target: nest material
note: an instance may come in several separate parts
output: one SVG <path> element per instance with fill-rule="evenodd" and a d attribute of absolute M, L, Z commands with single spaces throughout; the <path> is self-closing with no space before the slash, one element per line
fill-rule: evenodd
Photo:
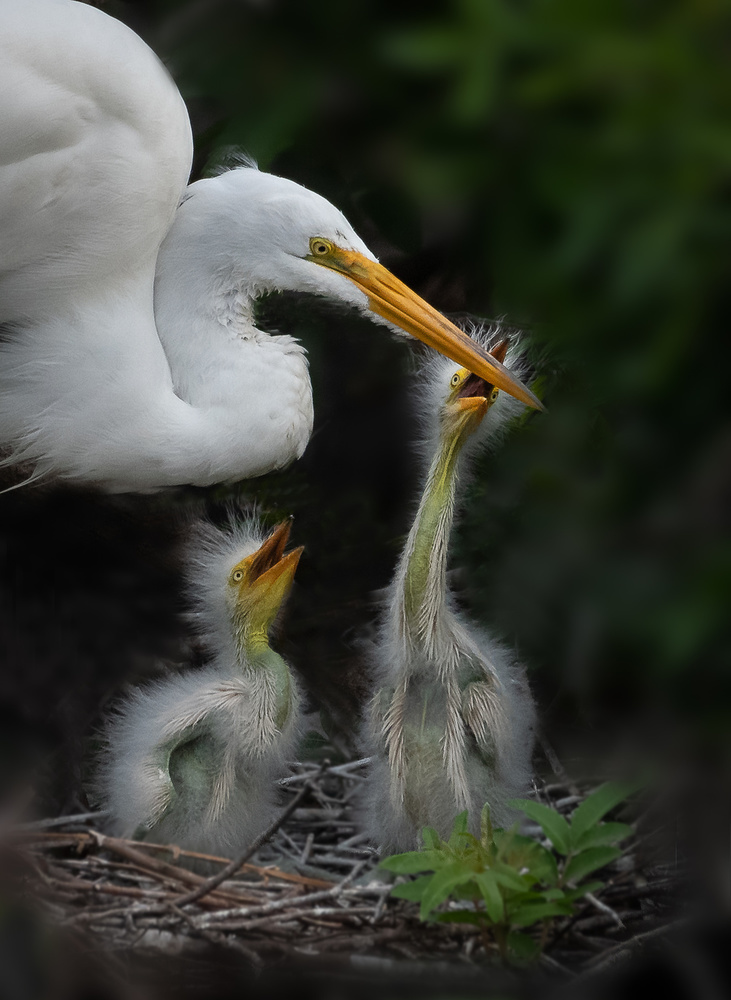
<path fill-rule="evenodd" d="M 18 856 L 24 895 L 52 921 L 105 951 L 191 955 L 223 948 L 255 967 L 310 957 L 325 960 L 339 953 L 386 969 L 405 959 L 419 965 L 449 961 L 450 968 L 481 967 L 498 955 L 472 925 L 421 923 L 417 905 L 389 897 L 392 884 L 377 870 L 378 856 L 355 827 L 353 801 L 368 762 L 363 760 L 337 765 L 299 764 L 282 783 L 290 801 L 282 816 L 243 857 L 232 861 L 162 846 L 107 837 L 97 830 L 101 814 L 86 814 L 50 819 L 5 830 L 6 847 Z M 600 893 L 580 900 L 575 916 L 552 921 L 541 965 L 566 978 L 591 974 L 625 957 L 672 926 L 679 875 L 676 866 L 641 864 L 637 845 L 650 835 L 639 821 L 637 837 L 623 856 L 599 874 L 607 883 Z M 569 814 L 587 792 L 565 780 L 544 786 L 538 793 L 540 799 Z M 203 864 L 213 875 L 197 874 Z"/>

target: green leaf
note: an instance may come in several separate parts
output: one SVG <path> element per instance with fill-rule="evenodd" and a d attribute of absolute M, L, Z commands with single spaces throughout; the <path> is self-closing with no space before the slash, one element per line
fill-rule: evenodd
<path fill-rule="evenodd" d="M 607 782 L 601 786 L 583 801 L 574 811 L 571 818 L 571 828 L 574 842 L 578 844 L 578 839 L 601 820 L 608 812 L 640 787 L 639 782 L 631 783 Z"/>
<path fill-rule="evenodd" d="M 497 883 L 509 889 L 519 892 L 523 892 L 530 888 L 533 880 L 524 875 L 519 875 L 515 870 L 510 868 L 506 865 L 496 866 L 491 870 Z"/>
<path fill-rule="evenodd" d="M 395 898 L 400 898 L 415 902 L 420 902 L 434 875 L 425 875 L 413 880 L 394 886 L 391 890 L 391 896 Z"/>
<path fill-rule="evenodd" d="M 528 902 L 519 904 L 509 915 L 510 924 L 520 927 L 530 926 L 538 921 L 552 917 L 570 915 L 574 910 L 569 900 L 551 902 Z"/>
<path fill-rule="evenodd" d="M 543 891 L 541 894 L 545 900 L 549 902 L 567 898 L 567 895 L 562 888 L 552 888 Z"/>
<path fill-rule="evenodd" d="M 474 873 L 467 865 L 458 862 L 452 864 L 436 873 L 431 877 L 430 884 L 422 897 L 421 903 L 420 916 L 422 920 L 434 909 L 445 900 L 454 888 L 470 880 Z"/>
<path fill-rule="evenodd" d="M 462 840 L 462 836 L 468 832 L 468 813 L 466 809 L 455 818 L 452 830 L 449 839 L 448 844 L 451 848 L 455 848 L 461 846 Z"/>
<path fill-rule="evenodd" d="M 597 880 L 586 883 L 584 883 L 577 888 L 564 890 L 564 897 L 570 901 L 576 900 L 589 893 L 593 893 L 604 887 L 605 883 Z"/>
<path fill-rule="evenodd" d="M 476 901 L 481 899 L 482 895 L 477 885 L 474 881 L 474 870 L 473 872 L 473 878 L 468 882 L 454 888 L 452 892 L 454 899 Z"/>
<path fill-rule="evenodd" d="M 568 823 L 556 810 L 534 800 L 516 799 L 509 803 L 519 808 L 528 816 L 539 824 L 556 850 L 563 854 L 569 854 L 571 847 L 571 835 Z"/>
<path fill-rule="evenodd" d="M 633 829 L 630 825 L 622 823 L 601 823 L 588 829 L 576 839 L 574 846 L 576 850 L 580 851 L 590 847 L 610 845 L 627 838 L 633 834 Z"/>
<path fill-rule="evenodd" d="M 436 830 L 427 826 L 422 829 L 422 839 L 425 850 L 439 850 L 441 846 L 441 840 Z"/>
<path fill-rule="evenodd" d="M 550 885 L 554 885 L 558 882 L 559 876 L 558 868 L 555 856 L 541 845 L 536 843 L 530 857 L 528 866 L 531 876 L 535 879 L 546 883 Z"/>
<path fill-rule="evenodd" d="M 503 899 L 498 885 L 494 873 L 488 871 L 475 874 L 474 878 L 481 890 L 485 904 L 485 908 L 488 916 L 493 923 L 502 923 L 505 918 L 505 911 Z"/>
<path fill-rule="evenodd" d="M 554 855 L 535 840 L 519 834 L 512 829 L 507 831 L 495 830 L 495 843 L 498 848 L 498 860 L 493 862 L 492 867 L 503 871 L 504 866 L 509 866 L 509 870 L 521 872 L 526 869 L 525 873 L 521 876 L 532 881 L 540 880 L 555 884 L 558 880 L 558 869 Z"/>
<path fill-rule="evenodd" d="M 457 834 L 460 838 L 460 846 L 463 851 L 471 853 L 475 856 L 478 856 L 482 850 L 480 842 L 471 832 L 464 832 Z"/>
<path fill-rule="evenodd" d="M 520 961 L 526 962 L 530 962 L 536 959 L 540 952 L 540 944 L 529 935 L 518 931 L 511 931 L 507 936 L 507 945 L 509 950 L 514 957 Z"/>
<path fill-rule="evenodd" d="M 593 871 L 604 866 L 621 855 L 621 851 L 614 847 L 600 847 L 590 848 L 578 854 L 569 860 L 564 870 L 564 879 L 571 881 L 578 881 Z"/>
<path fill-rule="evenodd" d="M 420 872 L 442 868 L 450 860 L 440 851 L 426 850 L 415 852 L 409 852 L 388 857 L 380 861 L 380 867 L 398 874 L 414 874 Z"/>

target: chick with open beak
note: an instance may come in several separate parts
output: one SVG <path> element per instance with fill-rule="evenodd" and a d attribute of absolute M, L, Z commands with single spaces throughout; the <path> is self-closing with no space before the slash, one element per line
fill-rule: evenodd
<path fill-rule="evenodd" d="M 433 429 L 426 446 L 430 462 L 419 507 L 392 582 L 372 652 L 375 685 L 363 729 L 363 750 L 373 758 L 362 815 L 363 826 L 385 852 L 418 848 L 422 827 L 431 826 L 446 839 L 456 815 L 467 809 L 471 831 L 479 833 L 481 808 L 488 803 L 494 823 L 501 825 L 512 821 L 509 799 L 525 791 L 529 781 L 534 707 L 522 667 L 508 650 L 459 612 L 446 583 L 449 546 L 458 495 L 459 475 L 466 442 L 491 443 L 520 408 L 493 384 L 467 370 L 443 363 L 432 365 L 423 382 L 428 406 L 427 421 Z M 497 340 L 490 330 L 481 333 L 493 356 L 502 363 L 508 350 L 508 341 Z"/>
<path fill-rule="evenodd" d="M 270 823 L 277 810 L 276 779 L 286 773 L 299 729 L 299 701 L 296 684 L 287 664 L 269 645 L 269 632 L 291 588 L 302 547 L 285 553 L 292 521 L 283 522 L 263 540 L 260 525 L 252 518 L 223 530 L 205 525 L 189 552 L 189 585 L 198 629 L 213 658 L 204 669 L 175 674 L 131 692 L 107 723 L 105 746 L 97 778 L 98 799 L 111 815 L 110 826 L 115 834 L 182 846 L 195 851 L 228 856 L 243 849 Z"/>

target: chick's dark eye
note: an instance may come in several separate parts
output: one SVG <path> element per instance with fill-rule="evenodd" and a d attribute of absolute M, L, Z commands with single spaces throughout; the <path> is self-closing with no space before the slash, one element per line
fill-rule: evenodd
<path fill-rule="evenodd" d="M 451 381 L 451 385 L 452 387 L 456 387 L 460 382 L 460 377 L 458 373 L 456 373 L 452 376 Z"/>
<path fill-rule="evenodd" d="M 495 402 L 498 397 L 499 393 L 499 391 L 496 387 L 492 390 L 491 397 L 491 402 Z"/>
<path fill-rule="evenodd" d="M 243 572 L 240 570 L 235 570 L 232 575 L 232 582 L 240 582 L 243 578 Z"/>

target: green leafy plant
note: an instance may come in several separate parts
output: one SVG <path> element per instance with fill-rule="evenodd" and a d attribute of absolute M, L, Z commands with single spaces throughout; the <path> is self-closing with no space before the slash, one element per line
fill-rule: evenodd
<path fill-rule="evenodd" d="M 480 928 L 487 949 L 495 941 L 503 960 L 531 961 L 544 949 L 553 918 L 571 916 L 577 899 L 604 886 L 601 881 L 583 881 L 593 872 L 608 864 L 622 853 L 615 845 L 633 832 L 628 824 L 603 821 L 603 817 L 637 787 L 608 781 L 586 798 L 574 811 L 569 821 L 555 809 L 532 800 L 518 799 L 511 803 L 540 825 L 553 850 L 517 831 L 517 824 L 509 829 L 492 828 L 487 804 L 482 810 L 480 839 L 469 832 L 467 811 L 456 817 L 449 841 L 443 841 L 431 827 L 423 828 L 424 849 L 391 856 L 381 861 L 381 867 L 400 875 L 419 875 L 416 879 L 394 886 L 391 895 L 420 903 L 420 919 L 475 924 Z M 470 904 L 435 912 L 447 900 Z M 525 930 L 541 923 L 541 934 L 536 938 Z"/>

